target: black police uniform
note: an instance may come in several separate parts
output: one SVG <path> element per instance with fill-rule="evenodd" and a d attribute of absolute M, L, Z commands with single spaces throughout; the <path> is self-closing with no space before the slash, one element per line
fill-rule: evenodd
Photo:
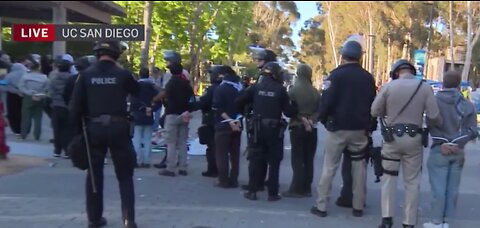
<path fill-rule="evenodd" d="M 256 139 L 248 144 L 249 174 L 249 193 L 257 193 L 264 182 L 264 176 L 269 166 L 267 188 L 268 186 L 269 199 L 273 199 L 278 196 L 279 188 L 279 169 L 280 163 L 283 158 L 283 139 L 286 123 L 282 123 L 282 112 L 288 117 L 295 115 L 296 111 L 294 107 L 290 105 L 290 100 L 286 90 L 280 81 L 276 80 L 270 76 L 266 76 L 261 82 L 250 87 L 235 100 L 241 111 L 248 103 L 253 103 L 253 108 L 254 122 L 258 121 L 259 127 Z M 255 196 L 249 199 L 257 199 Z"/>
<path fill-rule="evenodd" d="M 272 62 L 276 62 L 277 55 L 276 57 L 276 55 L 272 50 L 266 49 L 254 54 L 253 58 L 259 60 L 264 60 L 264 64 L 262 66 L 258 67 L 260 69 L 267 64 Z M 246 124 L 248 125 L 248 123 L 252 121 L 251 115 L 252 111 L 252 104 L 248 104 L 250 105 L 246 105 L 244 109 L 245 119 Z M 260 192 L 264 190 L 265 183 L 266 181 L 265 179 L 267 175 L 268 164 L 264 163 L 265 167 L 263 168 L 264 172 L 259 175 L 263 176 L 264 181 L 262 183 L 259 188 Z M 252 132 L 247 129 L 246 133 L 247 135 L 247 146 L 251 148 L 251 144 Z M 261 73 L 260 73 L 256 81 L 256 85 L 260 83 L 264 77 Z M 248 190 L 250 189 L 249 185 L 243 185 L 241 186 L 243 190 Z M 249 88 L 250 86 L 249 87 L 245 87 L 245 88 Z"/>
<path fill-rule="evenodd" d="M 130 138 L 130 125 L 127 119 L 127 95 L 139 93 L 139 85 L 130 72 L 119 67 L 115 62 L 107 60 L 101 60 L 83 72 L 79 76 L 75 86 L 70 106 L 75 119 L 85 118 L 92 160 L 92 166 L 87 173 L 86 182 L 87 213 L 89 221 L 94 224 L 102 223 L 103 203 L 103 176 L 104 158 L 109 149 L 115 168 L 116 174 L 119 184 L 122 206 L 122 214 L 125 224 L 134 224 L 135 217 L 134 206 L 134 194 L 133 175 L 136 158 Z M 90 175 L 94 175 L 97 194 L 93 190 Z"/>
<path fill-rule="evenodd" d="M 207 167 L 207 171 L 202 173 L 203 176 L 210 177 L 215 177 L 218 175 L 218 171 L 216 163 L 215 148 L 215 142 L 214 137 L 215 133 L 214 122 L 214 112 L 212 108 L 214 93 L 221 81 L 218 77 L 218 65 L 209 70 L 210 76 L 210 80 L 212 85 L 206 90 L 206 92 L 199 100 L 195 105 L 195 110 L 200 109 L 202 110 L 202 126 L 198 130 L 199 138 L 201 144 L 207 145 L 206 154 L 207 161 L 208 165 Z"/>

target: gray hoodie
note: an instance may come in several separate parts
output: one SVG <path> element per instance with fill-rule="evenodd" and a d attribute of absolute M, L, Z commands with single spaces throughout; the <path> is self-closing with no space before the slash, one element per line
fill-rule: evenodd
<path fill-rule="evenodd" d="M 47 76 L 41 73 L 37 72 L 31 72 L 24 74 L 20 80 L 19 84 L 19 88 L 22 93 L 29 96 L 35 96 L 33 95 L 42 96 L 46 96 L 47 90 L 48 79 Z"/>
<path fill-rule="evenodd" d="M 474 139 L 477 137 L 478 133 L 475 108 L 471 102 L 464 98 L 458 89 L 443 89 L 436 94 L 436 98 L 440 113 L 443 120 L 443 125 L 439 126 L 429 126 L 431 135 L 434 143 L 447 143 L 449 142 L 458 144 L 459 148 L 463 148 L 469 141 Z"/>
<path fill-rule="evenodd" d="M 24 64 L 19 63 L 15 63 L 11 66 L 10 70 L 11 69 L 9 73 L 5 76 L 5 80 L 8 81 L 7 91 L 11 93 L 15 93 L 19 94 L 20 92 L 19 87 L 19 83 L 22 76 L 28 72 L 28 68 L 23 65 Z"/>
<path fill-rule="evenodd" d="M 63 97 L 63 95 L 67 79 L 73 76 L 69 72 L 64 72 L 52 71 L 49 76 L 48 90 L 51 98 L 52 100 L 51 106 L 54 107 L 67 107 L 67 106 Z"/>

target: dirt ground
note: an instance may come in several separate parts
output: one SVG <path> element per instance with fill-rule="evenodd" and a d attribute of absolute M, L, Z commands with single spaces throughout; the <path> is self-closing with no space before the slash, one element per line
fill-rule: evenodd
<path fill-rule="evenodd" d="M 20 156 L 16 155 L 14 156 L 9 156 L 7 160 L 0 160 L 0 176 L 10 175 L 13 174 L 18 173 L 30 168 L 36 167 L 41 165 L 45 165 L 48 163 L 45 159 L 33 157 L 25 156 Z"/>

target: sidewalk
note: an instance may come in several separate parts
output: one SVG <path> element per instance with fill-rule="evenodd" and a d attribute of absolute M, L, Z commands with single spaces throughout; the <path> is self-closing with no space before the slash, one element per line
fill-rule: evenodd
<path fill-rule="evenodd" d="M 309 209 L 315 202 L 315 188 L 319 178 L 321 168 L 324 134 L 324 129 L 319 129 L 319 146 L 315 161 L 314 198 L 294 199 L 285 198 L 278 202 L 266 202 L 266 193 L 260 193 L 258 201 L 248 201 L 243 198 L 241 189 L 220 189 L 213 186 L 216 180 L 200 176 L 206 165 L 204 156 L 189 156 L 189 176 L 166 177 L 157 175 L 158 169 L 138 169 L 135 173 L 136 209 L 137 222 L 140 228 L 191 228 L 195 227 L 226 228 L 234 227 L 259 228 L 309 228 L 313 227 L 332 228 L 370 228 L 377 227 L 381 219 L 380 206 L 380 184 L 373 183 L 374 179 L 373 170 L 369 167 L 367 207 L 363 218 L 354 218 L 351 214 L 351 210 L 337 207 L 333 203 L 338 196 L 340 187 L 340 172 L 337 172 L 332 191 L 328 217 L 320 218 L 310 214 Z M 58 159 L 51 159 L 52 145 L 47 142 L 50 137 L 44 136 L 42 142 L 9 140 L 13 156 L 22 154 L 39 157 L 47 161 L 25 171 L 10 175 L 0 176 L 0 228 L 85 228 L 87 223 L 85 212 L 85 196 L 84 192 L 85 172 L 72 168 L 70 160 Z M 477 144 L 467 147 L 467 157 L 460 189 L 458 216 L 456 223 L 450 226 L 456 228 L 473 228 L 480 227 L 480 149 Z M 104 215 L 110 224 L 106 227 L 121 227 L 121 216 L 118 186 L 111 163 L 105 166 Z M 430 187 L 425 169 L 422 180 L 418 227 L 428 220 L 430 212 Z M 281 169 L 280 188 L 284 192 L 288 187 L 292 174 L 290 163 L 290 151 L 286 150 Z M 395 227 L 401 227 L 403 199 L 403 186 L 400 180 L 397 201 L 399 206 L 396 211 Z M 246 160 L 242 155 L 239 180 L 240 184 L 246 183 L 248 179 Z M 164 153 L 154 153 L 154 162 L 160 161 Z M 192 136 L 197 130 L 193 125 L 190 130 Z M 48 162 L 55 162 L 56 166 L 50 167 Z M 284 146 L 289 147 L 288 138 Z"/>

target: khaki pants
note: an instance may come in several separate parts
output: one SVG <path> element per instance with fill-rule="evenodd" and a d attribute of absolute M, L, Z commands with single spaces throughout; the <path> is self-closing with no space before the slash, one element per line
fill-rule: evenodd
<path fill-rule="evenodd" d="M 345 148 L 352 152 L 364 151 L 368 143 L 368 139 L 365 131 L 337 131 L 333 132 L 328 132 L 325 144 L 324 162 L 320 181 L 318 187 L 317 210 L 326 211 L 327 206 L 330 195 L 332 185 L 332 181 L 338 168 L 343 152 Z M 364 158 L 358 161 L 352 161 L 353 191 L 353 208 L 357 210 L 363 210 L 365 202 L 366 188 L 366 162 Z"/>
<path fill-rule="evenodd" d="M 408 225 L 416 225 L 417 219 L 417 214 L 419 199 L 421 177 L 421 173 L 423 158 L 423 150 L 421 142 L 421 135 L 417 134 L 414 138 L 404 134 L 402 137 L 393 136 L 395 137 L 394 141 L 383 145 L 382 153 L 382 157 L 389 159 L 399 160 L 401 161 L 383 160 L 382 165 L 385 170 L 382 180 L 382 191 L 381 195 L 382 205 L 382 217 L 393 217 L 396 204 L 395 199 L 397 188 L 397 181 L 398 175 L 392 175 L 385 172 L 393 171 L 394 172 L 398 172 L 401 164 L 402 166 L 405 189 L 405 194 L 404 217 L 403 224 Z"/>
<path fill-rule="evenodd" d="M 183 171 L 187 171 L 187 144 L 189 128 L 188 127 L 188 123 L 183 122 L 179 115 L 166 115 L 165 125 L 166 127 L 167 158 L 167 170 L 172 172 L 176 172 L 177 160 L 179 163 L 179 169 Z"/>

